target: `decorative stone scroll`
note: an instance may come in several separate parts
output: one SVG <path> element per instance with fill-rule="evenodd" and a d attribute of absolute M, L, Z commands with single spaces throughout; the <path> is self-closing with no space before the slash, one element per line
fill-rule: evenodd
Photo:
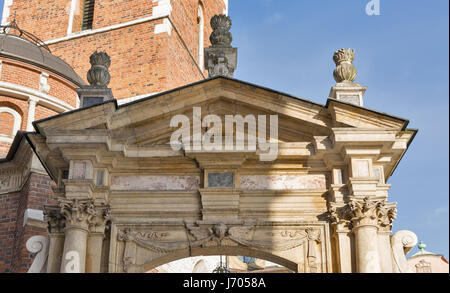
<path fill-rule="evenodd" d="M 391 243 L 393 259 L 393 269 L 394 273 L 415 273 L 409 266 L 406 258 L 406 254 L 417 244 L 418 240 L 416 234 L 410 231 L 406 230 L 401 230 L 394 234 L 391 238 Z"/>
<path fill-rule="evenodd" d="M 46 236 L 36 235 L 38 236 L 33 236 L 27 240 L 26 245 L 27 250 L 34 254 L 36 254 L 34 260 L 27 273 L 42 273 L 46 271 L 46 267 L 48 254 L 49 244 L 49 240 Z"/>

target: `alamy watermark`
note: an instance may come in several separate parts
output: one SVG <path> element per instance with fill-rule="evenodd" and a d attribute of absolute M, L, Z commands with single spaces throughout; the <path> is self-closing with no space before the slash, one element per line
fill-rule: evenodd
<path fill-rule="evenodd" d="M 218 151 L 255 152 L 258 154 L 261 161 L 275 161 L 278 155 L 278 115 L 272 115 L 267 119 L 266 115 L 247 115 L 244 117 L 241 115 L 225 115 L 225 124 L 219 116 L 213 114 L 205 116 L 202 120 L 201 107 L 193 107 L 192 128 L 190 118 L 185 115 L 177 115 L 172 118 L 170 122 L 170 127 L 180 127 L 171 135 L 170 144 L 172 149 L 178 151 L 182 149 L 189 151 L 204 151 L 209 152 Z M 270 135 L 267 140 L 267 122 L 269 121 Z M 245 126 L 247 126 L 247 140 L 245 137 Z M 225 132 L 223 132 L 223 125 L 225 125 Z"/>
<path fill-rule="evenodd" d="M 380 0 L 372 0 L 368 2 L 365 9 L 366 13 L 366 14 L 370 16 L 375 15 L 379 16 L 380 14 Z"/>

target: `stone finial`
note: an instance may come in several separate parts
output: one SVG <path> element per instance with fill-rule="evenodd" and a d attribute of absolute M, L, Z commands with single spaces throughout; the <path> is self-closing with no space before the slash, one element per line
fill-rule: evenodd
<path fill-rule="evenodd" d="M 333 73 L 334 78 L 337 83 L 336 85 L 332 87 L 328 98 L 336 99 L 341 101 L 363 107 L 363 97 L 367 88 L 366 87 L 353 82 L 355 81 L 357 75 L 357 71 L 355 67 L 352 63 L 354 59 L 355 51 L 349 48 L 346 49 L 344 48 L 334 52 L 333 59 L 336 65 L 336 68 Z"/>
<path fill-rule="evenodd" d="M 91 67 L 87 73 L 87 79 L 90 84 L 89 86 L 83 86 L 80 88 L 76 89 L 80 100 L 81 107 L 87 107 L 102 103 L 103 102 L 114 99 L 111 89 L 107 87 L 110 82 L 111 77 L 108 69 L 111 63 L 110 56 L 105 52 L 99 52 L 95 51 L 90 57 L 90 61 Z"/>
<path fill-rule="evenodd" d="M 87 79 L 92 87 L 101 87 L 106 88 L 110 81 L 110 74 L 108 70 L 109 66 L 110 66 L 111 62 L 110 58 L 107 53 L 103 52 L 99 52 L 95 51 L 90 57 L 90 61 L 91 67 L 87 74 Z"/>
<path fill-rule="evenodd" d="M 229 31 L 231 27 L 232 23 L 230 16 L 223 15 L 216 15 L 211 19 L 210 23 L 213 30 L 212 35 L 211 33 L 210 39 L 212 46 L 216 47 L 220 46 L 227 47 L 231 47 L 232 37 L 231 33 Z"/>
<path fill-rule="evenodd" d="M 229 31 L 232 24 L 231 18 L 229 16 L 221 14 L 222 15 L 215 15 L 211 20 L 211 26 L 213 29 L 210 39 L 212 45 L 208 48 L 205 49 L 205 66 L 208 71 L 210 77 L 219 76 L 223 76 L 232 77 L 237 63 L 237 49 L 231 46 L 232 36 Z"/>
<path fill-rule="evenodd" d="M 337 50 L 334 54 L 333 59 L 336 65 L 336 68 L 333 73 L 336 82 L 341 83 L 343 82 L 348 83 L 352 83 L 356 79 L 357 71 L 355 67 L 352 63 L 354 59 L 354 50 L 349 48 L 347 49 L 343 49 Z"/>

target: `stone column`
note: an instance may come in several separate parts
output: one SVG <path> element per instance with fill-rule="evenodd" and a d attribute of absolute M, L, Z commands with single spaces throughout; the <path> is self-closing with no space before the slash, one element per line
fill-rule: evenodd
<path fill-rule="evenodd" d="M 396 208 L 388 205 L 383 201 L 371 200 L 368 196 L 363 199 L 353 199 L 349 204 L 350 211 L 352 215 L 352 222 L 353 228 L 352 230 L 355 235 L 357 272 L 364 273 L 378 273 L 382 272 L 381 267 L 380 252 L 378 234 L 381 225 L 383 221 L 387 221 L 392 222 L 395 213 L 392 209 Z"/>
<path fill-rule="evenodd" d="M 62 257 L 64 246 L 64 232 L 65 220 L 63 216 L 59 211 L 59 207 L 55 206 L 45 206 L 45 213 L 46 219 L 48 223 L 49 241 L 49 251 L 47 263 L 47 273 L 59 273 L 60 271 Z"/>
<path fill-rule="evenodd" d="M 341 273 L 351 273 L 354 271 L 352 261 L 353 255 L 352 250 L 351 227 L 351 222 L 346 215 L 348 211 L 348 207 L 343 203 L 330 203 L 330 207 L 328 211 L 328 216 L 331 223 L 332 231 L 334 236 L 336 247 L 336 257 L 338 272 Z"/>
<path fill-rule="evenodd" d="M 90 226 L 90 233 L 88 239 L 87 245 L 86 268 L 86 273 L 100 273 L 101 267 L 101 259 L 103 246 L 103 242 L 105 235 L 106 224 L 109 218 L 110 210 L 108 206 L 104 206 L 102 207 L 96 207 L 95 212 L 96 216 L 92 220 Z"/>
<path fill-rule="evenodd" d="M 89 230 L 89 225 L 92 217 L 95 215 L 92 202 L 86 199 L 82 200 L 74 199 L 73 200 L 67 199 L 62 199 L 60 202 L 61 212 L 65 215 L 66 222 L 64 248 L 61 267 L 60 271 L 63 273 L 85 273 L 87 242 Z"/>
<path fill-rule="evenodd" d="M 384 200 L 371 200 L 370 197 L 360 198 L 353 197 L 347 205 L 341 205 L 331 204 L 328 212 L 331 223 L 336 227 L 344 225 L 348 222 L 348 227 L 355 236 L 356 272 L 363 273 L 372 273 L 389 272 L 391 250 L 389 242 L 386 242 L 384 237 L 389 237 L 389 234 L 381 234 L 381 239 L 378 235 L 388 228 L 389 230 L 396 213 L 395 203 L 386 204 Z M 352 263 L 350 239 L 345 233 L 345 229 L 340 229 L 340 233 L 336 233 L 339 241 L 338 248 L 341 272 L 350 272 Z"/>
<path fill-rule="evenodd" d="M 378 243 L 380 259 L 381 273 L 393 273 L 392 250 L 391 243 L 392 223 L 396 216 L 397 211 L 396 208 L 396 203 L 384 204 L 386 205 L 379 204 L 378 209 L 378 221 L 379 225 L 378 238 Z"/>

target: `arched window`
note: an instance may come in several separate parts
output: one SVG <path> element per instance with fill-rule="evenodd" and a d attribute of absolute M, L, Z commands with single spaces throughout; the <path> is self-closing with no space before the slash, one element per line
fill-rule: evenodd
<path fill-rule="evenodd" d="M 198 63 L 201 69 L 204 70 L 204 16 L 203 9 L 201 4 L 199 4 L 198 9 Z"/>
<path fill-rule="evenodd" d="M 20 130 L 22 119 L 21 115 L 18 112 L 11 108 L 7 107 L 0 107 L 0 134 L 10 135 L 14 135 Z"/>

